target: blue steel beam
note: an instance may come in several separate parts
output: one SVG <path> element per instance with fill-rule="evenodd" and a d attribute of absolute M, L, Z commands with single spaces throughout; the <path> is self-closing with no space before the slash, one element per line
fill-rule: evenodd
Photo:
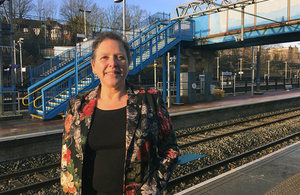
<path fill-rule="evenodd" d="M 300 20 L 297 20 L 284 23 L 278 23 L 267 25 L 257 26 L 259 27 L 246 28 L 244 31 L 244 41 L 239 41 L 240 30 L 230 31 L 213 35 L 200 37 L 195 39 L 195 46 L 208 46 L 215 49 L 221 49 L 232 48 L 232 46 L 236 47 L 260 45 L 279 43 L 285 42 L 298 41 L 300 40 L 299 36 L 300 32 Z"/>

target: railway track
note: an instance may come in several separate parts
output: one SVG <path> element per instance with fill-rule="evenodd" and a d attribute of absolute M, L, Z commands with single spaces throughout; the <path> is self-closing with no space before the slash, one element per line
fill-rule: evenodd
<path fill-rule="evenodd" d="M 190 180 L 194 180 L 198 177 L 205 174 L 213 172 L 215 170 L 223 170 L 225 166 L 229 165 L 230 163 L 238 161 L 244 158 L 246 158 L 254 154 L 275 146 L 276 145 L 280 144 L 296 137 L 300 137 L 300 132 L 299 132 L 283 138 L 275 141 L 256 148 L 243 153 L 224 160 L 211 165 L 209 165 L 198 170 L 196 170 L 192 172 L 179 177 L 173 178 L 175 179 L 170 180 L 167 186 L 167 190 L 171 190 L 175 188 L 177 186 L 181 186 L 183 182 L 187 182 Z"/>
<path fill-rule="evenodd" d="M 54 184 L 59 182 L 59 177 L 51 178 L 46 177 L 43 173 L 50 170 L 54 170 L 60 167 L 60 163 L 53 163 L 55 164 L 50 164 L 48 165 L 30 169 L 22 171 L 12 173 L 4 175 L 0 175 L 0 185 L 2 181 L 3 182 L 7 181 L 11 185 L 15 187 L 9 190 L 0 192 L 0 195 L 12 195 L 24 193 L 30 190 L 35 190 L 40 189 L 44 187 L 50 186 Z M 36 181 L 33 183 L 27 184 L 21 181 L 23 180 L 24 182 L 24 177 L 26 181 L 27 180 Z"/>
<path fill-rule="evenodd" d="M 294 109 L 260 117 L 256 117 L 248 120 L 244 120 L 232 123 L 219 126 L 181 134 L 177 135 L 180 145 L 180 149 L 182 150 L 200 143 L 209 141 L 236 134 L 253 129 L 258 128 L 291 119 L 292 118 L 299 117 L 300 113 L 299 109 Z M 30 190 L 36 190 L 59 183 L 60 181 L 59 177 L 49 178 L 43 176 L 43 172 L 53 169 L 60 169 L 60 163 L 56 163 L 49 165 L 40 167 L 32 169 L 9 174 L 5 175 L 0 175 L 0 186 L 2 181 L 7 181 L 15 187 L 6 191 L 0 192 L 0 195 L 18 194 L 27 192 Z M 211 171 L 219 168 L 231 162 L 236 161 L 259 151 L 277 144 L 291 138 L 293 136 L 299 136 L 299 133 L 297 133 L 292 135 L 256 148 L 243 153 L 218 162 L 196 170 L 196 169 L 184 175 L 179 176 L 171 180 L 168 185 L 168 189 L 172 189 L 176 186 L 180 186 L 181 183 L 194 178 L 198 176 Z M 30 176 L 36 182 L 28 184 L 20 182 L 18 178 L 22 178 Z M 259 123 L 261 124 L 252 125 L 250 124 L 252 122 Z M 290 114 L 291 112 L 294 112 L 291 117 Z M 188 139 L 183 141 L 180 139 Z M 193 138 L 190 136 L 195 136 Z"/>
<path fill-rule="evenodd" d="M 239 121 L 228 124 L 224 124 L 220 126 L 188 132 L 181 134 L 176 136 L 180 149 L 186 148 L 190 146 L 196 145 L 200 143 L 228 136 L 250 130 L 278 123 L 287 120 L 297 117 L 300 117 L 300 110 L 298 109 L 294 109 L 271 114 L 269 115 L 253 118 L 247 120 Z M 295 114 L 290 114 L 293 113 Z"/>

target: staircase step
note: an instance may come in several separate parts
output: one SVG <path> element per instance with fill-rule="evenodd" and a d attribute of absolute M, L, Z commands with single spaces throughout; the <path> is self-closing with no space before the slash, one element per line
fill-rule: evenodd
<path fill-rule="evenodd" d="M 53 101 L 47 103 L 52 107 L 55 107 L 59 105 L 59 103 L 57 102 L 51 102 Z"/>
<path fill-rule="evenodd" d="M 43 111 L 41 110 L 36 110 L 39 115 L 43 115 Z"/>
<path fill-rule="evenodd" d="M 54 99 L 57 103 L 61 103 L 66 101 L 66 98 L 54 98 Z"/>
<path fill-rule="evenodd" d="M 84 84 L 78 84 L 78 89 L 81 88 L 82 89 L 86 87 L 88 85 Z"/>
<path fill-rule="evenodd" d="M 54 107 L 50 106 L 46 106 L 46 110 L 49 111 L 53 110 Z"/>
<path fill-rule="evenodd" d="M 79 82 L 82 83 L 84 85 L 89 85 L 91 83 L 91 79 L 90 81 L 87 80 Z"/>
<path fill-rule="evenodd" d="M 75 87 L 73 87 L 72 89 L 72 93 L 74 91 L 76 91 Z M 82 90 L 83 88 L 78 87 L 78 91 Z"/>
<path fill-rule="evenodd" d="M 60 95 L 63 99 L 68 99 L 69 97 L 69 95 L 62 95 L 64 94 Z"/>

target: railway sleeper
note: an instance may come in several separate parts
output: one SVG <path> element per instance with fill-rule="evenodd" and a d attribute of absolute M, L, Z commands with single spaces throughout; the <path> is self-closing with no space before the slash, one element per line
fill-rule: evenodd
<path fill-rule="evenodd" d="M 11 183 L 15 188 L 22 187 L 25 185 L 18 180 L 13 180 Z"/>
<path fill-rule="evenodd" d="M 39 174 L 35 176 L 37 177 L 36 178 L 43 182 L 44 181 L 46 181 L 50 179 L 40 174 Z"/>

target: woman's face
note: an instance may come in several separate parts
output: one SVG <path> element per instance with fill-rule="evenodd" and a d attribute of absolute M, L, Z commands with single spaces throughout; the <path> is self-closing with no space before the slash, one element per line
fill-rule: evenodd
<path fill-rule="evenodd" d="M 124 87 L 126 78 L 129 71 L 128 59 L 126 53 L 124 46 L 119 42 L 115 40 L 110 39 L 106 39 L 98 45 L 96 52 L 95 59 L 91 59 L 91 64 L 94 72 L 98 75 L 102 86 L 110 88 L 120 88 Z"/>

